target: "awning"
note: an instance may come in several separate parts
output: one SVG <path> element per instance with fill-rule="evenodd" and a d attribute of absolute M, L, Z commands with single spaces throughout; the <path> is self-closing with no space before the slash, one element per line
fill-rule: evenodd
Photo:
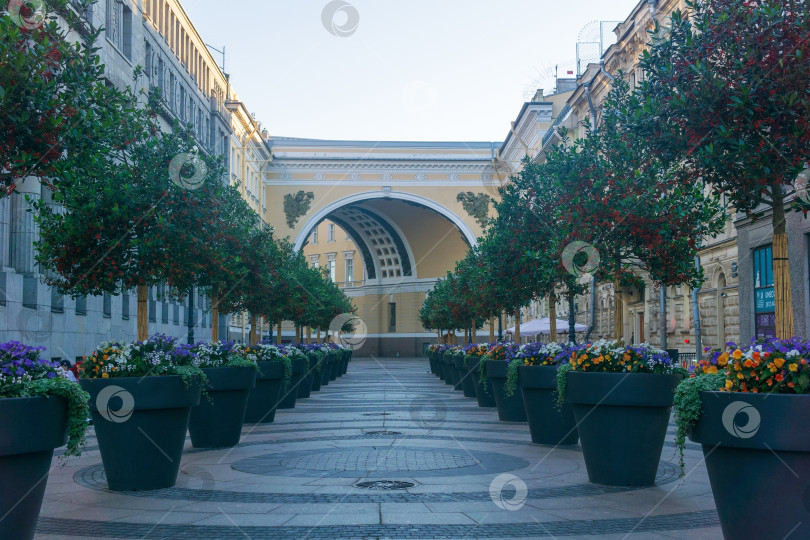
<path fill-rule="evenodd" d="M 520 328 L 520 333 L 521 337 L 532 337 L 541 334 L 550 334 L 550 318 L 541 318 L 521 323 Z M 557 319 L 557 334 L 567 334 L 569 330 L 569 321 Z M 575 332 L 584 332 L 589 328 L 584 324 L 575 323 Z M 515 327 L 506 329 L 506 333 L 515 334 Z"/>

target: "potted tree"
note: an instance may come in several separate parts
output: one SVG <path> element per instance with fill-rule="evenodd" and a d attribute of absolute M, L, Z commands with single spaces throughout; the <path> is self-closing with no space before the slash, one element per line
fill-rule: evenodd
<path fill-rule="evenodd" d="M 178 348 L 177 356 L 186 356 L 184 362 L 202 369 L 206 379 L 205 390 L 208 396 L 192 409 L 188 428 L 194 448 L 232 447 L 239 443 L 249 394 L 256 382 L 257 364 L 237 352 L 232 341 L 231 342 L 200 343 L 194 346 L 183 345 Z"/>
<path fill-rule="evenodd" d="M 732 346 L 726 350 L 715 350 L 695 369 L 697 375 L 680 383 L 675 398 L 677 433 L 676 443 L 680 446 L 682 456 L 686 436 L 702 445 L 711 487 L 724 536 L 729 539 L 807 537 L 810 533 L 806 478 L 810 473 L 810 437 L 804 429 L 796 429 L 810 419 L 810 343 L 798 338 L 786 340 L 760 338 L 747 347 Z M 749 509 L 769 507 L 772 519 L 760 520 Z"/>
<path fill-rule="evenodd" d="M 85 439 L 86 420 L 88 413 L 88 395 L 74 382 L 69 381 L 60 370 L 57 363 L 39 357 L 44 348 L 34 348 L 14 341 L 0 344 L 0 477 L 4 487 L 0 494 L 0 537 L 33 539 L 51 464 L 54 449 L 68 443 L 64 456 L 78 456 Z"/>
<path fill-rule="evenodd" d="M 156 334 L 148 340 L 131 344 L 103 343 L 90 355 L 84 358 L 80 366 L 80 385 L 90 396 L 90 408 L 109 489 L 117 491 L 151 490 L 175 486 L 191 409 L 200 402 L 201 384 L 205 377 L 199 367 L 184 364 L 188 356 L 175 354 L 175 339 Z"/>
<path fill-rule="evenodd" d="M 567 365 L 558 370 L 558 391 L 563 402 L 572 405 L 590 482 L 609 485 L 642 486 L 654 484 L 676 388 L 687 372 L 673 365 L 667 352 L 644 344 L 625 346 L 618 342 L 601 340 L 573 353 Z"/>
<path fill-rule="evenodd" d="M 572 406 L 567 403 L 559 404 L 557 388 L 557 374 L 559 367 L 567 363 L 573 353 L 585 347 L 572 344 L 565 346 L 554 343 L 543 344 L 531 343 L 520 348 L 514 360 L 508 364 L 507 393 L 513 393 L 518 386 L 521 390 L 532 441 L 537 444 L 556 445 L 570 445 L 578 443 L 578 434 Z"/>
<path fill-rule="evenodd" d="M 287 387 L 292 376 L 292 364 L 290 358 L 286 357 L 278 347 L 263 342 L 256 345 L 242 350 L 242 354 L 251 361 L 256 363 L 258 370 L 255 386 L 251 389 L 245 414 L 245 423 L 269 423 L 274 421 L 276 412 L 282 396 L 282 390 Z"/>

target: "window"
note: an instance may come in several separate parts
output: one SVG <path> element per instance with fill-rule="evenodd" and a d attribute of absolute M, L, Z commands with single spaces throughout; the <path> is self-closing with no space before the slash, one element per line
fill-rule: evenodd
<path fill-rule="evenodd" d="M 389 332 L 396 332 L 396 303 L 389 303 Z"/>
<path fill-rule="evenodd" d="M 348 258 L 345 262 L 345 282 L 353 282 L 354 280 L 353 258 Z"/>
<path fill-rule="evenodd" d="M 130 320 L 130 297 L 129 293 L 123 293 L 121 297 L 122 299 L 122 320 Z"/>
<path fill-rule="evenodd" d="M 311 255 L 310 258 L 311 267 L 314 268 L 319 268 L 319 256 L 317 255 Z"/>
<path fill-rule="evenodd" d="M 768 246 L 754 250 L 753 254 L 754 268 L 755 317 L 755 332 L 757 337 L 775 337 L 775 305 L 773 269 L 772 260 L 772 247 Z"/>
<path fill-rule="evenodd" d="M 319 229 L 315 228 L 312 233 L 312 244 L 318 244 L 318 230 Z"/>
<path fill-rule="evenodd" d="M 112 308 L 112 296 L 108 293 L 103 293 L 103 317 L 107 318 L 111 318 Z"/>
<path fill-rule="evenodd" d="M 127 59 L 132 59 L 132 29 L 133 15 L 131 9 L 126 5 L 122 5 L 122 28 L 121 49 Z"/>
<path fill-rule="evenodd" d="M 75 314 L 78 316 L 85 316 L 87 312 L 87 300 L 86 296 L 81 296 L 76 298 L 75 309 Z"/>
<path fill-rule="evenodd" d="M 329 224 L 328 227 L 328 242 L 334 242 L 335 240 L 335 225 L 333 224 Z"/>
<path fill-rule="evenodd" d="M 152 47 L 147 41 L 145 44 L 145 75 L 151 80 L 153 76 L 153 64 Z"/>
<path fill-rule="evenodd" d="M 64 313 L 64 296 L 59 293 L 57 289 L 54 286 L 51 290 L 51 312 L 56 313 Z"/>
<path fill-rule="evenodd" d="M 332 257 L 328 262 L 329 277 L 333 282 L 336 281 L 336 260 Z"/>
<path fill-rule="evenodd" d="M 174 302 L 173 305 L 173 321 L 175 325 L 179 325 L 180 321 L 180 306 L 178 302 Z"/>
<path fill-rule="evenodd" d="M 351 239 L 351 235 L 347 232 L 346 231 L 345 237 L 345 241 L 350 241 Z"/>

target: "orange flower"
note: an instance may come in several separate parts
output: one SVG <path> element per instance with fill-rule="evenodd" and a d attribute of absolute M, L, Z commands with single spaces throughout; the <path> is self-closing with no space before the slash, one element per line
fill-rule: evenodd
<path fill-rule="evenodd" d="M 740 360 L 742 357 L 743 352 L 739 349 L 737 349 L 732 353 L 732 357 L 736 360 Z"/>
<path fill-rule="evenodd" d="M 783 358 L 775 358 L 773 362 L 777 367 L 781 369 L 785 363 L 785 359 Z"/>
<path fill-rule="evenodd" d="M 775 378 L 777 382 L 781 382 L 784 380 L 784 376 L 780 373 L 775 376 Z"/>
<path fill-rule="evenodd" d="M 717 360 L 717 364 L 721 367 L 725 367 L 728 364 L 729 356 L 727 352 L 725 352 L 719 356 Z"/>
<path fill-rule="evenodd" d="M 709 368 L 708 373 L 715 374 L 719 371 L 718 370 L 716 366 L 712 366 L 710 367 Z"/>
<path fill-rule="evenodd" d="M 747 368 L 751 368 L 755 365 L 752 359 L 746 359 L 744 363 L 744 366 Z"/>
<path fill-rule="evenodd" d="M 756 352 L 753 352 L 752 357 L 755 362 L 758 363 L 760 362 L 760 354 L 758 351 L 754 351 Z"/>

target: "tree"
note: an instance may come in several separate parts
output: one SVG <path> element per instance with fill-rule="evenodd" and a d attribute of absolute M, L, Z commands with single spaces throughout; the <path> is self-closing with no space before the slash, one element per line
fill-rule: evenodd
<path fill-rule="evenodd" d="M 0 197 L 13 193 L 19 182 L 30 176 L 47 178 L 46 182 L 55 182 L 65 176 L 71 177 L 94 160 L 102 159 L 112 144 L 110 128 L 119 124 L 126 115 L 126 95 L 104 82 L 104 66 L 100 63 L 95 46 L 100 31 L 88 27 L 80 15 L 90 4 L 87 0 L 44 0 L 40 2 L 10 2 L 7 10 L 0 11 L 0 94 Z M 84 38 L 73 43 L 69 36 L 78 34 Z M 57 14 L 63 17 L 62 25 L 57 20 Z"/>
<path fill-rule="evenodd" d="M 59 179 L 53 192 L 53 203 L 39 201 L 36 218 L 40 225 L 41 237 L 36 244 L 38 263 L 53 274 L 46 280 L 63 294 L 80 295 L 114 294 L 136 288 L 138 299 L 138 340 L 148 337 L 147 302 L 147 286 L 166 283 L 176 291 L 184 291 L 194 284 L 197 253 L 219 224 L 207 210 L 220 189 L 223 172 L 221 160 L 198 152 L 193 133 L 188 127 L 176 125 L 173 132 L 163 134 L 156 126 L 154 108 L 138 109 L 136 95 L 131 95 L 133 107 L 127 111 L 126 121 L 110 129 L 107 138 L 113 142 L 108 154 Z M 154 103 L 158 96 L 151 95 L 150 104 Z"/>
<path fill-rule="evenodd" d="M 810 206 L 810 197 L 796 197 L 793 183 L 810 158 L 810 10 L 806 0 L 705 0 L 689 3 L 689 18 L 677 11 L 671 18 L 670 27 L 656 37 L 641 61 L 648 75 L 642 87 L 649 121 L 646 134 L 658 154 L 678 163 L 681 171 L 694 182 L 705 182 L 727 197 L 731 206 L 755 219 L 767 212 L 772 213 L 777 338 L 788 338 L 793 336 L 792 306 L 786 231 L 786 213 L 792 209 L 806 212 Z"/>

